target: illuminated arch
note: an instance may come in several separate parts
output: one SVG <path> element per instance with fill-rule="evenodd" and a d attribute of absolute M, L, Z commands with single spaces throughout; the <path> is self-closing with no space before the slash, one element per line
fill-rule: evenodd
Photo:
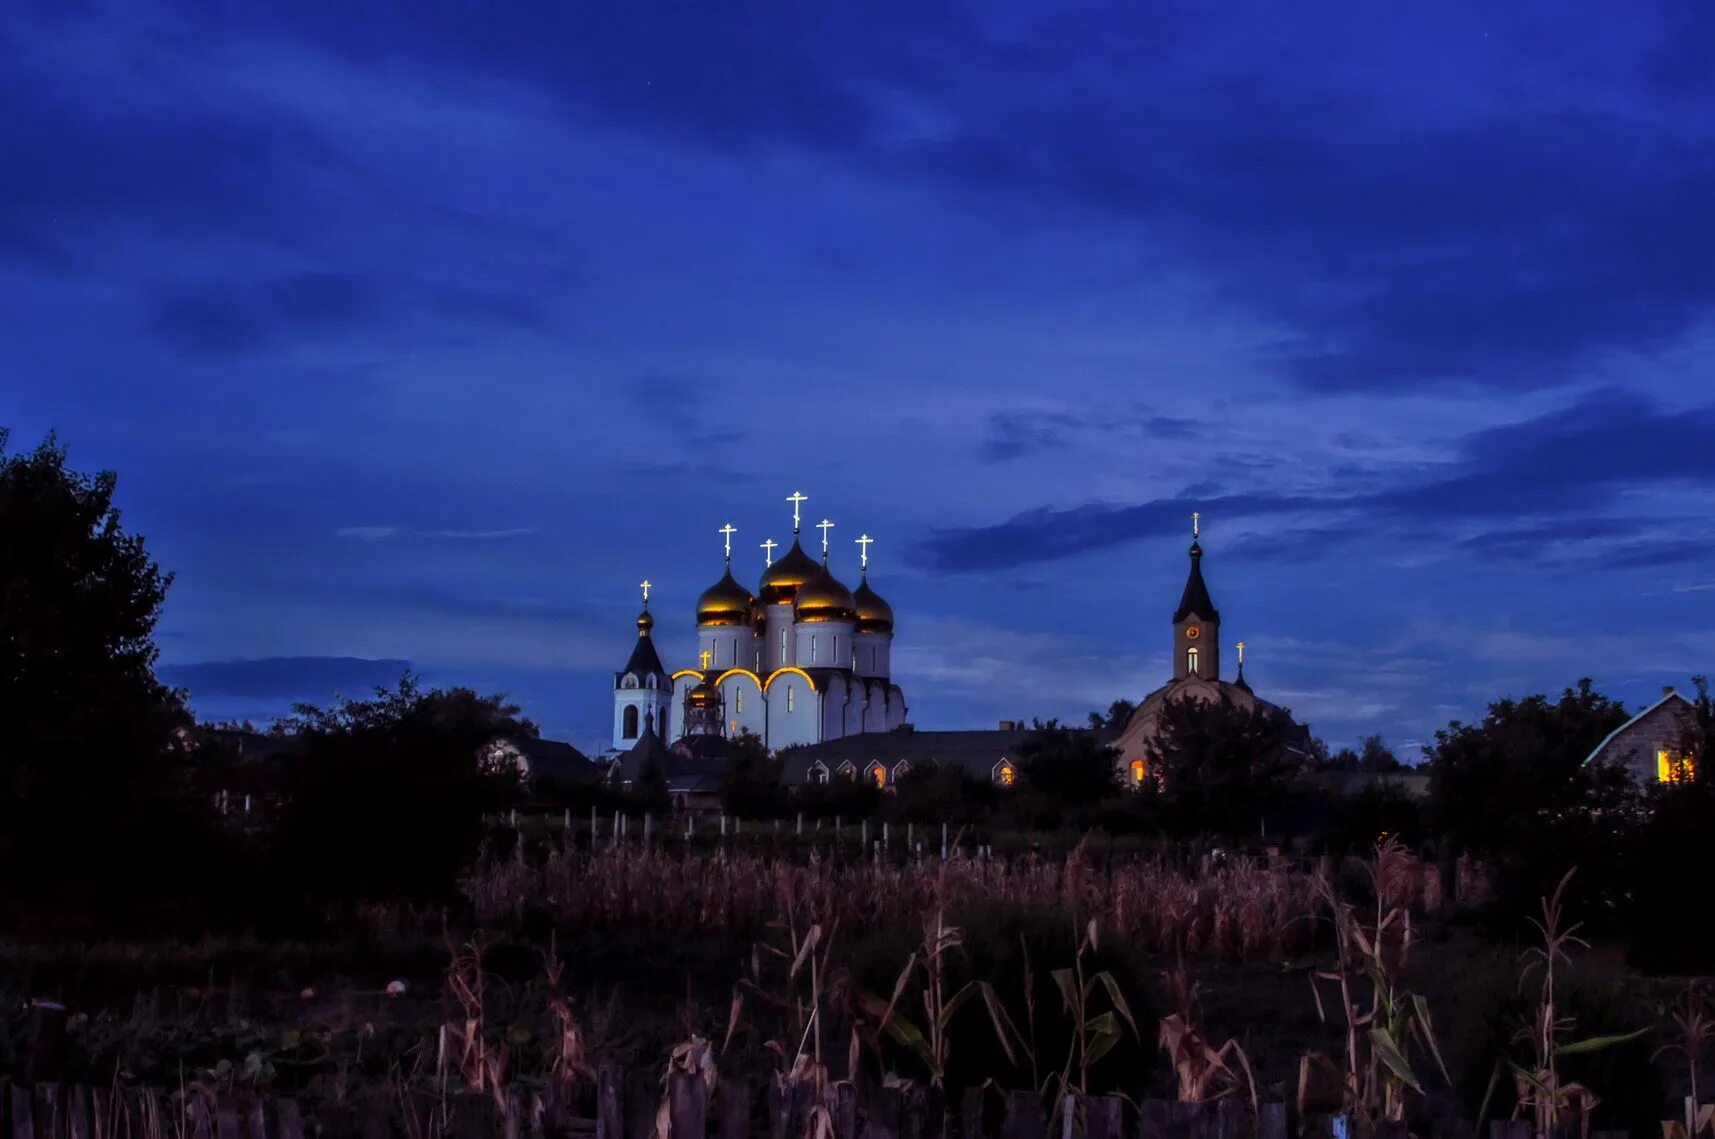
<path fill-rule="evenodd" d="M 704 673 L 699 670 L 691 669 L 684 669 L 672 674 L 671 680 L 675 682 L 684 677 L 696 677 L 700 679 L 704 678 Z"/>
<path fill-rule="evenodd" d="M 857 767 L 849 760 L 845 760 L 836 770 L 836 774 L 847 779 L 855 779 L 857 775 Z"/>
<path fill-rule="evenodd" d="M 773 683 L 783 675 L 790 674 L 795 674 L 803 678 L 809 685 L 812 692 L 818 691 L 815 681 L 809 674 L 802 669 L 795 666 L 786 666 L 773 671 L 763 684 L 763 689 L 765 693 L 770 689 Z"/>
<path fill-rule="evenodd" d="M 736 667 L 727 670 L 718 676 L 714 682 L 715 686 L 719 687 L 730 677 L 736 675 L 747 676 L 760 687 L 764 686 L 762 679 L 750 670 L 740 667 Z"/>

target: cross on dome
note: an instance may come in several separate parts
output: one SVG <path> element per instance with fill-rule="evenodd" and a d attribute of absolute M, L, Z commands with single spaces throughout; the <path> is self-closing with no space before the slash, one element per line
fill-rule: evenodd
<path fill-rule="evenodd" d="M 773 551 L 779 544 L 771 538 L 760 544 L 761 548 L 765 550 L 765 567 L 771 567 L 773 558 Z"/>
<path fill-rule="evenodd" d="M 796 536 L 800 531 L 801 522 L 800 511 L 800 506 L 808 497 L 796 491 L 785 500 L 793 504 L 793 532 Z"/>
<path fill-rule="evenodd" d="M 1194 541 L 1200 537 L 1200 512 L 1192 512 L 1193 528 Z"/>
<path fill-rule="evenodd" d="M 647 607 L 649 599 L 649 592 L 652 586 L 651 581 L 645 580 L 640 583 L 642 594 L 643 605 Z"/>
<path fill-rule="evenodd" d="M 718 532 L 722 533 L 725 540 L 725 559 L 730 566 L 731 554 L 731 543 L 732 535 L 737 532 L 736 528 L 728 521 Z"/>
<path fill-rule="evenodd" d="M 853 541 L 860 546 L 860 568 L 867 571 L 868 548 L 875 540 L 865 533 Z"/>
<path fill-rule="evenodd" d="M 829 548 L 829 530 L 835 526 L 834 522 L 824 518 L 816 527 L 822 531 L 822 552 L 825 560 L 828 554 Z"/>

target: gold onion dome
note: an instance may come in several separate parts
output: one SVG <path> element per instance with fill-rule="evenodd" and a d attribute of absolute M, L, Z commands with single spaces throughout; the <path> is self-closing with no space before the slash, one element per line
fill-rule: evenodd
<path fill-rule="evenodd" d="M 704 708 L 712 707 L 719 703 L 719 694 L 714 685 L 706 677 L 690 690 L 687 696 L 687 707 Z"/>
<path fill-rule="evenodd" d="M 882 633 L 891 634 L 894 628 L 894 614 L 891 606 L 869 587 L 866 572 L 853 594 L 858 632 Z"/>
<path fill-rule="evenodd" d="M 723 577 L 701 595 L 696 606 L 697 625 L 708 626 L 740 625 L 748 623 L 751 618 L 753 600 L 749 592 L 733 578 L 729 567 Z"/>
<path fill-rule="evenodd" d="M 856 618 L 856 601 L 851 591 L 833 577 L 825 563 L 819 569 L 816 575 L 798 589 L 795 602 L 795 620 L 802 622 L 851 621 Z"/>
<path fill-rule="evenodd" d="M 654 623 L 654 619 L 646 608 L 639 615 L 636 620 L 636 626 L 639 632 L 640 636 L 647 636 L 651 633 Z"/>
<path fill-rule="evenodd" d="M 769 566 L 762 577 L 759 590 L 761 603 L 767 605 L 793 602 L 800 588 L 820 573 L 823 568 L 804 551 L 796 538 L 789 552 Z"/>

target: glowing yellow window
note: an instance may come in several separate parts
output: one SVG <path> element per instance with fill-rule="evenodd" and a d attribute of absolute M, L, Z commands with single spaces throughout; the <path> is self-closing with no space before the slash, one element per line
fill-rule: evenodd
<path fill-rule="evenodd" d="M 1657 753 L 1657 767 L 1658 781 L 1664 783 L 1677 783 L 1690 782 L 1695 776 L 1695 762 L 1692 757 L 1674 749 L 1660 749 Z"/>
<path fill-rule="evenodd" d="M 1130 762 L 1130 775 L 1133 785 L 1141 785 L 1145 780 L 1147 773 L 1145 762 L 1139 758 Z"/>
<path fill-rule="evenodd" d="M 1016 772 L 1013 765 L 1004 763 L 1000 767 L 998 773 L 998 782 L 1003 786 L 1010 786 L 1014 785 L 1016 778 Z"/>

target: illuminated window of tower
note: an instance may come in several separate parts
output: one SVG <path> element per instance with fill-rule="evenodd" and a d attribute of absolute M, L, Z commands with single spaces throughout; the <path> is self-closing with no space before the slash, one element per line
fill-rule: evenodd
<path fill-rule="evenodd" d="M 738 686 L 735 690 L 735 713 L 743 714 L 743 688 Z"/>
<path fill-rule="evenodd" d="M 788 645 L 787 637 L 788 633 L 786 629 L 782 628 L 780 634 L 780 639 L 779 650 L 781 661 L 784 662 L 786 658 Z"/>
<path fill-rule="evenodd" d="M 1141 786 L 1147 775 L 1146 763 L 1140 759 L 1135 759 L 1129 764 L 1131 781 L 1134 786 Z"/>
<path fill-rule="evenodd" d="M 1013 786 L 1016 781 L 1016 769 L 1009 763 L 1004 762 L 998 767 L 997 780 L 1000 785 L 1008 787 Z"/>
<path fill-rule="evenodd" d="M 1194 647 L 1186 650 L 1187 672 L 1188 675 L 1200 675 L 1199 670 L 1199 650 Z"/>
<path fill-rule="evenodd" d="M 786 688 L 786 709 L 789 713 L 795 711 L 795 688 L 789 683 Z"/>
<path fill-rule="evenodd" d="M 1658 749 L 1657 754 L 1657 771 L 1658 781 L 1664 783 L 1680 783 L 1689 782 L 1695 778 L 1695 761 L 1691 756 L 1674 749 Z"/>

